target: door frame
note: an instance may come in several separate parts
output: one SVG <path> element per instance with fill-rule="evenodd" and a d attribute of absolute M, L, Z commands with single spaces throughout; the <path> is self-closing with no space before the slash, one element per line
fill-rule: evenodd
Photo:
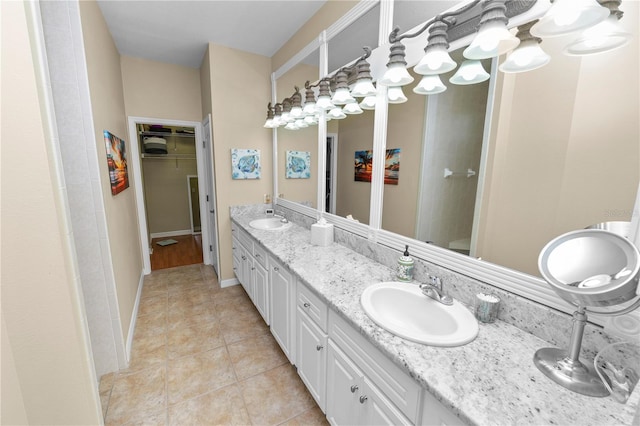
<path fill-rule="evenodd" d="M 327 146 L 331 144 L 331 158 L 326 159 L 330 164 L 330 181 L 331 191 L 329 213 L 336 214 L 336 204 L 337 182 L 338 150 L 338 133 L 327 133 L 326 137 L 327 141 Z M 326 181 L 326 175 L 325 178 Z"/>
<path fill-rule="evenodd" d="M 201 230 L 199 231 L 195 231 L 194 222 L 192 192 L 191 178 L 197 178 L 197 185 L 199 189 L 199 182 L 198 175 L 186 175 L 188 192 L 189 203 L 190 225 L 192 235 L 201 234 L 202 226 L 200 224 Z M 200 211 L 199 213 L 200 217 L 202 214 Z"/>
<path fill-rule="evenodd" d="M 205 202 L 210 204 L 204 209 L 207 219 L 208 229 L 201 228 L 203 233 L 207 231 L 207 239 L 208 245 L 215 247 L 214 251 L 208 251 L 210 256 L 208 264 L 212 266 L 217 277 L 220 281 L 220 244 L 218 218 L 217 197 L 215 171 L 215 162 L 213 146 L 213 127 L 211 114 L 207 114 L 201 123 L 202 127 L 202 145 L 205 158 L 203 170 L 205 174 L 205 185 L 201 185 L 199 179 L 199 187 L 205 187 L 200 190 L 205 192 L 205 198 L 209 198 Z M 210 142 L 207 146 L 204 142 L 204 133 L 208 123 L 209 137 Z M 214 214 L 209 214 L 212 208 Z M 202 209 L 201 211 L 201 223 L 202 221 Z"/>
<path fill-rule="evenodd" d="M 150 245 L 143 185 L 141 155 L 136 124 L 157 124 L 170 126 L 193 127 L 195 132 L 197 174 L 199 181 L 205 181 L 205 164 L 202 153 L 198 148 L 203 142 L 203 131 L 201 123 L 197 121 L 172 120 L 146 117 L 128 116 L 128 124 L 131 156 L 130 160 L 131 168 L 131 179 L 135 193 L 143 266 L 143 272 L 146 276 L 151 273 L 150 254 Z M 202 218 L 202 212 L 207 210 L 203 203 L 206 198 L 203 185 L 199 186 L 203 260 L 203 264 L 211 264 L 211 254 L 208 249 L 209 248 L 208 217 Z"/>

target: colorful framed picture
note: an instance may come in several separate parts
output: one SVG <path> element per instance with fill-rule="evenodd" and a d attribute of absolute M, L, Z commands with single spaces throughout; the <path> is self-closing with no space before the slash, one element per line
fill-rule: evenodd
<path fill-rule="evenodd" d="M 372 164 L 372 150 L 364 150 L 360 151 L 355 151 L 354 166 L 354 181 L 371 182 Z M 400 164 L 400 148 L 386 150 L 385 165 L 384 184 L 398 185 Z"/>
<path fill-rule="evenodd" d="M 231 149 L 232 175 L 232 179 L 236 180 L 259 179 L 261 178 L 260 150 L 250 149 Z"/>
<path fill-rule="evenodd" d="M 110 182 L 112 195 L 116 195 L 129 187 L 129 182 L 127 165 L 125 141 L 112 134 L 108 130 L 103 131 L 104 136 Z"/>
<path fill-rule="evenodd" d="M 311 175 L 310 170 L 310 152 L 294 151 L 286 151 L 286 158 L 285 177 L 289 179 L 309 179 Z"/>

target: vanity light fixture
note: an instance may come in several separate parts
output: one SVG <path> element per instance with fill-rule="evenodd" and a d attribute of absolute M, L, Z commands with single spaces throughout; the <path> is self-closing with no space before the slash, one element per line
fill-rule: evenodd
<path fill-rule="evenodd" d="M 277 102 L 274 106 L 274 115 L 273 122 L 274 128 L 276 128 L 283 124 L 282 119 L 282 104 Z"/>
<path fill-rule="evenodd" d="M 499 69 L 503 72 L 508 73 L 515 73 L 529 71 L 539 68 L 547 64 L 551 59 L 549 55 L 544 52 L 540 46 L 541 39 L 531 35 L 530 30 L 537 20 L 532 21 L 532 22 L 519 26 L 516 36 L 521 40 L 520 45 L 512 52 L 508 56 L 504 63 L 500 65 Z"/>
<path fill-rule="evenodd" d="M 436 20 L 429 30 L 428 43 L 424 50 L 425 54 L 419 62 L 413 69 L 417 73 L 423 75 L 435 75 L 445 73 L 456 68 L 457 64 L 451 57 L 448 52 L 449 44 L 447 38 L 447 32 L 448 24 L 443 20 Z"/>
<path fill-rule="evenodd" d="M 271 103 L 269 103 L 268 106 L 267 118 L 265 123 L 263 127 L 268 128 L 272 128 L 277 127 L 274 123 L 274 110 Z"/>
<path fill-rule="evenodd" d="M 396 27 L 392 32 L 390 36 L 390 40 L 392 43 L 390 50 L 389 60 L 387 64 L 387 69 L 382 78 L 378 82 L 378 84 L 395 87 L 403 86 L 411 83 L 414 79 L 408 72 L 406 68 L 407 64 L 405 57 L 405 46 L 401 43 L 400 39 L 391 41 L 393 40 L 399 31 L 399 27 Z"/>
<path fill-rule="evenodd" d="M 595 0 L 555 0 L 551 7 L 538 23 L 531 28 L 531 34 L 535 36 L 544 38 L 564 35 L 590 27 L 597 24 L 607 18 L 608 14 L 608 9 L 602 6 Z"/>
<path fill-rule="evenodd" d="M 449 80 L 451 83 L 459 85 L 466 85 L 479 83 L 487 80 L 491 77 L 485 70 L 482 64 L 479 60 L 465 60 L 454 75 Z"/>
<path fill-rule="evenodd" d="M 357 102 L 353 102 L 348 104 L 344 106 L 342 110 L 345 114 L 350 115 L 362 114 L 363 112 L 362 108 L 360 106 Z"/>
<path fill-rule="evenodd" d="M 393 87 L 389 87 L 388 92 L 388 103 L 393 104 L 398 104 L 402 103 L 407 102 L 407 98 L 404 94 L 401 86 L 393 86 Z"/>
<path fill-rule="evenodd" d="M 334 105 L 344 105 L 356 102 L 355 98 L 351 94 L 347 83 L 348 79 L 348 75 L 345 68 L 341 68 L 336 74 L 335 78 L 336 84 L 333 96 L 331 100 Z"/>
<path fill-rule="evenodd" d="M 375 96 L 377 92 L 375 87 L 372 82 L 372 77 L 370 73 L 370 65 L 366 59 L 371 55 L 371 50 L 367 45 L 363 49 L 365 50 L 365 54 L 356 62 L 355 71 L 357 72 L 355 85 L 351 91 L 351 95 L 354 97 L 360 97 Z"/>
<path fill-rule="evenodd" d="M 298 87 L 295 85 L 295 91 L 293 95 L 289 98 L 291 102 L 291 106 L 290 116 L 294 119 L 303 118 L 303 112 L 301 104 L 302 98 Z"/>
<path fill-rule="evenodd" d="M 319 83 L 319 95 L 316 104 L 316 108 L 324 110 L 331 110 L 334 106 L 331 100 L 330 89 L 330 83 L 328 79 L 322 79 Z"/>
<path fill-rule="evenodd" d="M 339 106 L 334 106 L 326 115 L 332 119 L 342 119 L 346 118 L 346 114 L 343 112 L 341 107 Z"/>
<path fill-rule="evenodd" d="M 371 95 L 373 96 L 369 96 L 365 97 L 360 103 L 359 106 L 364 110 L 374 110 L 375 108 L 376 100 L 376 96 Z"/>
<path fill-rule="evenodd" d="M 518 46 L 521 41 L 507 29 L 508 20 L 505 14 L 506 10 L 506 6 L 504 0 L 488 0 L 483 3 L 481 19 L 478 32 L 471 44 L 464 50 L 463 55 L 468 59 L 477 60 L 486 59 L 502 55 Z"/>
<path fill-rule="evenodd" d="M 621 2 L 620 0 L 601 0 L 603 9 L 607 8 L 609 12 L 608 18 L 596 25 L 585 30 L 580 37 L 565 48 L 565 53 L 574 56 L 580 56 L 601 53 L 613 50 L 625 46 L 630 40 L 632 36 L 621 28 L 619 22 L 624 13 L 618 9 Z"/>
<path fill-rule="evenodd" d="M 414 93 L 424 95 L 431 95 L 441 93 L 446 90 L 446 86 L 442 82 L 439 75 L 424 75 L 419 83 L 413 90 Z"/>
<path fill-rule="evenodd" d="M 305 118 L 311 116 L 315 116 L 317 111 L 316 106 L 315 94 L 309 81 L 305 81 L 305 102 L 303 112 L 305 114 Z"/>

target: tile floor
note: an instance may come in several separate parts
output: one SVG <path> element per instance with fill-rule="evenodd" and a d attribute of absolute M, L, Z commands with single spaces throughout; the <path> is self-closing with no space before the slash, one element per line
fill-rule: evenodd
<path fill-rule="evenodd" d="M 272 336 L 268 328 L 241 286 L 220 288 L 210 267 L 201 264 L 155 271 L 145 278 L 133 342 L 130 368 L 103 376 L 100 382 L 100 393 L 106 425 L 206 425 L 223 424 L 246 425 L 278 425 L 327 424 L 324 416 Z"/>

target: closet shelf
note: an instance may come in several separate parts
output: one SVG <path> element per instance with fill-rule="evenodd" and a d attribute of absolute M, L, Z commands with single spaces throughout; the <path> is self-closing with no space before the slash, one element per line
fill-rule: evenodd
<path fill-rule="evenodd" d="M 142 153 L 140 158 L 147 159 L 165 159 L 163 160 L 172 159 L 195 160 L 196 160 L 196 154 L 156 154 Z"/>
<path fill-rule="evenodd" d="M 174 137 L 181 137 L 194 138 L 196 134 L 184 133 L 171 133 L 165 132 L 143 131 L 139 131 L 139 134 L 143 136 L 148 136 L 163 137 L 163 138 L 176 136 Z"/>

